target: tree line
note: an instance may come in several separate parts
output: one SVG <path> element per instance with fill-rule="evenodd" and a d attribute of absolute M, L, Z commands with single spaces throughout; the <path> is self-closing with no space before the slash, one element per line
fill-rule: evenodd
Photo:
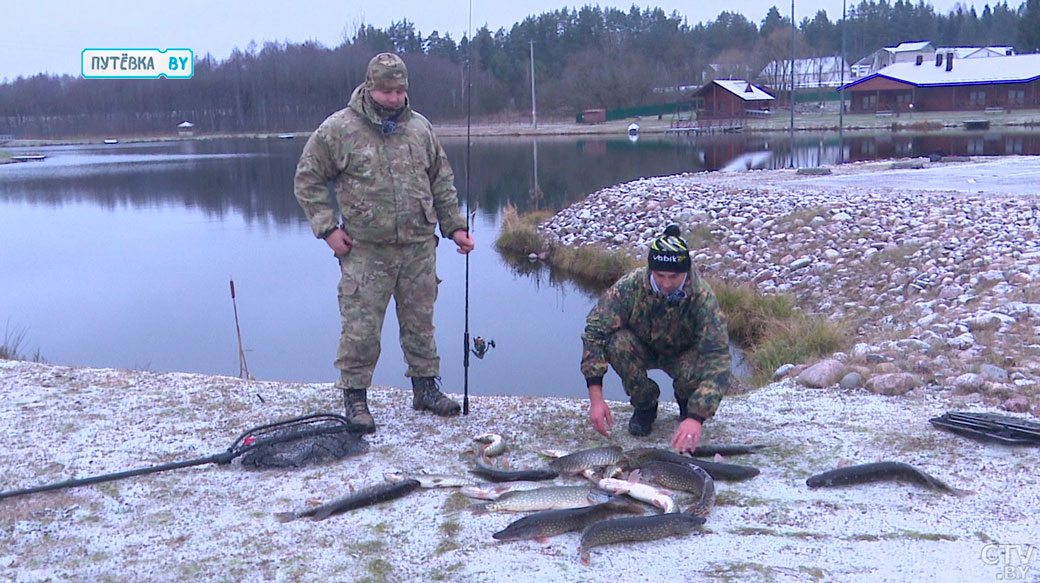
<path fill-rule="evenodd" d="M 770 61 L 792 55 L 792 20 L 773 6 L 758 25 L 737 13 L 723 12 L 713 21 L 690 25 L 679 13 L 633 6 L 628 11 L 594 6 L 564 8 L 524 19 L 507 30 L 484 27 L 458 41 L 435 30 L 426 36 L 407 19 L 394 23 L 385 30 L 368 25 L 357 26 L 338 47 L 329 48 L 315 42 L 251 44 L 220 61 L 208 55 L 196 58 L 191 80 L 102 80 L 41 74 L 0 84 L 0 133 L 26 137 L 168 133 L 181 121 L 189 120 L 202 132 L 288 131 L 313 129 L 324 117 L 344 106 L 352 89 L 363 81 L 366 64 L 375 52 L 390 51 L 402 54 L 409 68 L 411 104 L 437 123 L 463 120 L 468 115 L 487 121 L 529 119 L 531 108 L 531 53 L 533 49 L 538 118 L 571 118 L 575 111 L 596 107 L 613 108 L 675 101 L 678 87 L 700 85 L 715 75 L 753 78 Z M 1021 53 L 1040 51 L 1040 0 L 1027 0 L 1015 9 L 1004 0 L 979 12 L 960 6 L 943 15 L 924 2 L 865 0 L 849 7 L 845 18 L 822 11 L 795 24 L 795 58 L 841 55 L 843 41 L 850 64 L 880 48 L 906 41 L 929 40 L 936 46 L 1011 46 Z"/>

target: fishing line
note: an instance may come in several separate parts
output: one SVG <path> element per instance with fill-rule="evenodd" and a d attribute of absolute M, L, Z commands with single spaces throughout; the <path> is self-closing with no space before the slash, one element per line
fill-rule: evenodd
<path fill-rule="evenodd" d="M 467 44 L 466 67 L 465 73 L 466 81 L 466 143 L 465 156 L 466 224 L 467 232 L 471 232 L 470 217 L 472 206 L 472 201 L 470 185 L 471 113 L 472 81 L 471 77 L 472 37 L 472 0 L 469 0 L 468 9 L 468 31 L 469 39 Z M 465 259 L 465 294 L 463 350 L 464 378 L 463 415 L 469 415 L 469 380 L 468 376 L 469 366 L 469 306 L 470 284 L 470 254 L 467 252 Z"/>

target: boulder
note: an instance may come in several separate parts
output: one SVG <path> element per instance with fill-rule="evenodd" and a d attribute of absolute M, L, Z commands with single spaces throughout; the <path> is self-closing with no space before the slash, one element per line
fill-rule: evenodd
<path fill-rule="evenodd" d="M 866 382 L 866 388 L 874 393 L 889 396 L 901 395 L 906 393 L 915 388 L 921 384 L 920 380 L 914 375 L 909 373 L 893 373 L 874 376 Z"/>
<path fill-rule="evenodd" d="M 797 380 L 800 384 L 813 388 L 821 388 L 831 386 L 838 383 L 845 373 L 845 366 L 837 360 L 831 359 L 827 359 L 810 366 L 798 375 Z"/>

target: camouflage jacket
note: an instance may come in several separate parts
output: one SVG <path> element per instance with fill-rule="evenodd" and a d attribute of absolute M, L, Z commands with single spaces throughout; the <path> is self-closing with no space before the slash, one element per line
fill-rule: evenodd
<path fill-rule="evenodd" d="M 581 372 L 590 384 L 600 384 L 607 370 L 606 347 L 609 337 L 616 331 L 623 328 L 630 330 L 648 349 L 661 356 L 674 356 L 690 350 L 698 351 L 699 357 L 693 380 L 697 388 L 688 402 L 690 412 L 704 418 L 714 415 L 730 375 L 727 326 L 712 289 L 694 270 L 683 285 L 686 297 L 673 305 L 651 287 L 648 267 L 642 267 L 625 275 L 606 291 L 590 312 L 582 338 L 584 347 L 581 363 Z"/>
<path fill-rule="evenodd" d="M 417 243 L 434 236 L 435 227 L 439 222 L 442 236 L 449 238 L 454 231 L 466 228 L 466 221 L 459 211 L 453 172 L 429 121 L 406 104 L 404 112 L 398 117 L 396 131 L 388 136 L 381 132 L 381 119 L 365 104 L 363 85 L 354 90 L 347 107 L 329 116 L 308 139 L 298 164 L 294 180 L 295 195 L 310 222 L 313 233 L 320 238 L 337 225 L 336 211 L 332 206 L 328 185 L 330 180 L 345 230 L 357 240 L 380 243 Z"/>

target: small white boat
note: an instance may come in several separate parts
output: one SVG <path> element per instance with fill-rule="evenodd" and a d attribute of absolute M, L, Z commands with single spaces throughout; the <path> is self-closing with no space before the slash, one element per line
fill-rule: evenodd
<path fill-rule="evenodd" d="M 290 133 L 283 133 L 276 136 L 280 139 L 292 139 L 295 137 L 294 134 Z"/>
<path fill-rule="evenodd" d="M 110 138 L 108 139 L 104 139 L 102 143 L 110 145 L 117 144 L 118 144 L 118 139 Z"/>
<path fill-rule="evenodd" d="M 11 159 L 18 162 L 41 161 L 46 158 L 46 154 L 25 154 L 21 155 L 17 155 L 11 156 Z"/>
<path fill-rule="evenodd" d="M 638 134 L 640 127 L 638 123 L 633 122 L 628 126 L 628 130 L 627 130 L 629 135 L 634 135 Z"/>

